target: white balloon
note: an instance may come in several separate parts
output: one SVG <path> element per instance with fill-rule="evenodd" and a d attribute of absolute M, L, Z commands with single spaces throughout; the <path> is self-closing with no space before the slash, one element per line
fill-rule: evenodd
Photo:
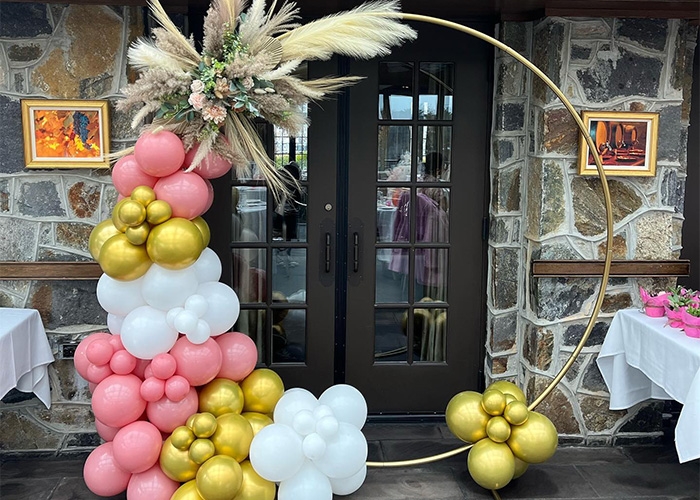
<path fill-rule="evenodd" d="M 355 387 L 345 384 L 339 384 L 329 387 L 319 398 L 319 403 L 330 407 L 333 411 L 334 416 L 341 422 L 346 422 L 360 429 L 364 426 L 367 416 L 367 405 L 364 397 Z"/>
<path fill-rule="evenodd" d="M 140 359 L 151 359 L 161 353 L 167 353 L 175 344 L 178 338 L 178 332 L 167 324 L 166 313 L 150 306 L 141 306 L 130 313 L 124 320 L 121 333 L 121 340 L 126 350 L 131 354 Z"/>
<path fill-rule="evenodd" d="M 138 307 L 146 304 L 141 292 L 143 277 L 130 281 L 122 281 L 114 279 L 103 273 L 98 282 L 96 290 L 98 301 L 103 309 L 109 313 L 121 316 L 125 316 Z"/>
<path fill-rule="evenodd" d="M 198 321 L 196 330 L 192 333 L 187 333 L 186 335 L 189 341 L 194 344 L 201 344 L 205 342 L 210 338 L 210 329 L 208 324 L 204 321 L 200 319 Z"/>
<path fill-rule="evenodd" d="M 318 402 L 315 396 L 307 390 L 300 388 L 294 388 L 286 391 L 276 405 L 273 414 L 273 422 L 293 426 L 294 417 L 300 410 L 307 410 L 312 411 L 318 406 Z"/>
<path fill-rule="evenodd" d="M 334 416 L 334 411 L 328 406 L 320 403 L 313 411 L 314 416 L 317 421 L 326 416 Z"/>
<path fill-rule="evenodd" d="M 315 431 L 325 439 L 330 439 L 334 437 L 338 432 L 339 428 L 339 421 L 333 416 L 328 415 L 323 417 L 316 422 Z"/>
<path fill-rule="evenodd" d="M 355 474 L 347 478 L 330 478 L 333 493 L 337 495 L 348 495 L 353 493 L 359 489 L 365 481 L 367 473 L 367 466 L 365 465 Z"/>
<path fill-rule="evenodd" d="M 306 461 L 296 475 L 280 483 L 278 491 L 278 500 L 332 500 L 333 495 L 331 485 L 329 479 L 315 467 L 312 462 Z"/>
<path fill-rule="evenodd" d="M 166 321 L 168 325 L 172 328 L 175 328 L 175 318 L 185 309 L 182 307 L 176 307 L 169 310 L 166 315 Z"/>
<path fill-rule="evenodd" d="M 200 318 L 206 313 L 208 308 L 208 304 L 205 298 L 199 294 L 195 294 L 186 299 L 185 305 L 185 309 L 194 313 Z"/>
<path fill-rule="evenodd" d="M 221 261 L 215 252 L 209 248 L 205 248 L 201 253 L 199 257 L 192 267 L 193 267 L 199 283 L 210 282 L 218 282 L 221 276 L 222 270 Z"/>
<path fill-rule="evenodd" d="M 175 329 L 179 332 L 186 334 L 196 333 L 199 319 L 195 313 L 187 310 L 184 310 L 175 316 L 174 323 Z"/>
<path fill-rule="evenodd" d="M 293 418 L 293 422 L 292 426 L 296 432 L 305 437 L 315 431 L 316 420 L 313 415 L 311 411 L 307 409 L 301 409 Z"/>
<path fill-rule="evenodd" d="M 143 296 L 146 302 L 153 307 L 165 311 L 167 311 L 175 307 L 182 307 L 185 303 L 186 299 L 195 293 L 198 283 L 196 274 L 192 266 L 178 270 L 172 270 L 153 264 L 146 273 L 143 278 L 142 291 Z"/>
<path fill-rule="evenodd" d="M 118 336 L 121 332 L 122 327 L 125 316 L 119 316 L 108 312 L 107 318 L 107 322 L 108 328 L 111 333 Z"/>
<path fill-rule="evenodd" d="M 211 330 L 211 335 L 219 335 L 230 330 L 233 326 L 238 318 L 240 307 L 238 298 L 233 289 L 222 283 L 218 282 L 209 282 L 200 284 L 195 293 L 203 296 L 206 300 L 208 304 L 208 308 L 205 314 L 200 318 L 208 323 Z"/>
<path fill-rule="evenodd" d="M 289 426 L 275 423 L 262 428 L 255 436 L 251 444 L 249 456 L 252 466 L 259 475 L 268 481 L 277 482 L 289 479 L 297 473 L 304 463 L 304 457 L 302 449 L 302 441 L 299 435 Z"/>
<path fill-rule="evenodd" d="M 326 450 L 326 442 L 318 433 L 311 433 L 305 437 L 302 443 L 302 447 L 305 457 L 311 460 L 316 460 L 322 457 Z"/>
<path fill-rule="evenodd" d="M 349 477 L 355 474 L 365 465 L 367 457 L 368 450 L 366 438 L 359 429 L 352 425 L 342 422 L 339 426 L 338 431 L 334 438 L 326 441 L 326 451 L 322 457 L 314 461 L 319 470 L 331 478 L 340 478 Z"/>

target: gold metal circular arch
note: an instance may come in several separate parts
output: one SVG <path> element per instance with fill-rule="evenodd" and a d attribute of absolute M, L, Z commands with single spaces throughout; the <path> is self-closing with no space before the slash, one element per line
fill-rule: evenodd
<path fill-rule="evenodd" d="M 609 276 L 612 258 L 613 224 L 611 198 L 608 184 L 601 160 L 593 140 L 576 110 L 563 93 L 551 79 L 525 57 L 507 45 L 479 31 L 457 23 L 429 16 L 398 12 L 394 15 L 408 21 L 419 21 L 437 25 L 456 30 L 478 38 L 505 52 L 521 63 L 545 83 L 556 95 L 564 105 L 576 124 L 593 155 L 599 176 L 602 184 L 606 214 L 606 250 L 602 280 L 597 299 L 582 338 L 568 360 L 544 391 L 529 405 L 528 409 L 532 410 L 540 404 L 554 389 L 566 374 L 577 358 L 584 346 L 592 330 L 602 305 Z M 367 462 L 367 467 L 403 467 L 431 463 L 454 456 L 470 449 L 474 444 L 470 444 L 447 452 L 427 457 L 409 460 L 386 462 Z M 495 490 L 492 490 L 494 498 L 501 498 Z"/>

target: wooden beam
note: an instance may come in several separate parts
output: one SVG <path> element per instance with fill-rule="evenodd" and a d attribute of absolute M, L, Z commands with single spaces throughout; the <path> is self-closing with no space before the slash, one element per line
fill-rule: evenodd
<path fill-rule="evenodd" d="M 690 275 L 690 261 L 685 259 L 675 260 L 643 261 L 639 260 L 612 260 L 610 277 L 684 277 Z M 599 277 L 603 274 L 604 262 L 599 260 L 532 260 L 532 276 L 537 278 L 550 277 Z"/>
<path fill-rule="evenodd" d="M 103 274 L 99 264 L 92 262 L 56 262 L 48 261 L 46 262 L 0 262 L 0 280 L 97 280 Z"/>

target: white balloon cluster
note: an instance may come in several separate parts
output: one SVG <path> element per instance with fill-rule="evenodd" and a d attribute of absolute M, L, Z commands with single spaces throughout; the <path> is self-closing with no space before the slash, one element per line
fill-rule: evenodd
<path fill-rule="evenodd" d="M 125 349 L 137 358 L 150 359 L 161 353 L 167 353 L 175 344 L 179 333 L 185 334 L 190 342 L 201 345 L 211 336 L 217 336 L 229 330 L 238 318 L 240 306 L 237 296 L 231 288 L 219 281 L 222 268 L 220 260 L 213 250 L 206 248 L 194 264 L 184 269 L 172 270 L 153 264 L 143 277 L 130 281 L 120 281 L 103 274 L 97 284 L 97 297 L 100 304 L 108 313 L 107 323 L 111 334 L 120 335 Z"/>
<path fill-rule="evenodd" d="M 361 430 L 367 415 L 367 405 L 361 393 L 352 386 L 341 384 L 330 387 L 318 399 L 306 389 L 296 388 L 287 390 L 274 409 L 274 423 L 265 427 L 256 434 L 250 447 L 250 461 L 256 472 L 265 479 L 279 483 L 278 500 L 332 500 L 333 495 L 348 495 L 360 488 L 366 477 L 367 442 Z"/>

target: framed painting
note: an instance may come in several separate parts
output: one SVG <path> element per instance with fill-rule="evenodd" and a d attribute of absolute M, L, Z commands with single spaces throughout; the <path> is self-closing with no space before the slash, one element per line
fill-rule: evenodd
<path fill-rule="evenodd" d="M 582 119 L 590 134 L 601 158 L 606 175 L 621 176 L 655 176 L 658 132 L 658 113 L 636 112 L 590 111 L 583 111 Z M 592 154 L 581 133 L 579 144 L 578 173 L 582 175 L 599 175 Z"/>
<path fill-rule="evenodd" d="M 26 99 L 21 101 L 25 162 L 26 168 L 109 168 L 109 143 L 108 100 L 70 100 Z"/>

